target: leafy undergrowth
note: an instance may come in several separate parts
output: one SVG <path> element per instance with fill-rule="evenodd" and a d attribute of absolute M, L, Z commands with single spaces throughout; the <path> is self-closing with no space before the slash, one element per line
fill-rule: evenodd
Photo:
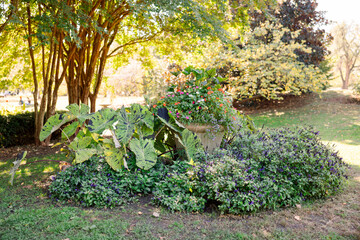
<path fill-rule="evenodd" d="M 346 162 L 351 163 L 348 182 L 345 189 L 341 192 L 324 200 L 309 201 L 291 208 L 259 212 L 254 214 L 228 215 L 220 215 L 216 212 L 197 214 L 171 213 L 148 203 L 140 198 L 140 203 L 109 209 L 99 209 L 78 207 L 51 201 L 47 196 L 47 187 L 49 183 L 49 176 L 59 171 L 57 164 L 40 162 L 21 167 L 15 178 L 13 188 L 7 185 L 9 178 L 8 173 L 12 165 L 11 161 L 0 160 L 0 239 L 146 239 L 308 239 L 359 239 L 360 205 L 360 163 L 356 154 L 349 153 L 344 157 Z M 313 118 L 309 114 L 307 124 L 311 124 L 316 115 L 331 111 L 334 103 L 329 101 L 327 107 L 324 105 L 315 112 Z M 343 137 L 354 144 L 347 146 L 359 148 L 359 134 L 348 134 Z M 41 159 L 66 159 L 63 155 L 56 154 L 51 156 L 40 158 L 32 158 L 27 161 L 33 161 Z M 336 123 L 332 124 L 332 118 L 326 118 L 332 127 L 331 135 L 338 130 Z M 274 115 L 270 115 L 269 122 L 275 122 L 279 119 Z M 348 116 L 354 114 L 343 110 L 340 114 Z M 160 218 L 153 217 L 153 212 L 159 212 Z M 298 125 L 296 119 L 292 117 L 293 125 Z M 313 104 L 327 104 L 321 101 Z M 354 105 L 353 111 L 359 111 Z"/>

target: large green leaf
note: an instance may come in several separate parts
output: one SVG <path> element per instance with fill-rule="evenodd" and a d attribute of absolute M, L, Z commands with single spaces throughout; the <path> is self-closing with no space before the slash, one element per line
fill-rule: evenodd
<path fill-rule="evenodd" d="M 130 140 L 135 130 L 135 124 L 132 119 L 129 119 L 128 114 L 127 114 L 125 109 L 124 106 L 123 106 L 118 113 L 117 118 L 118 121 L 114 128 L 115 128 L 115 134 L 120 143 L 127 144 Z"/>
<path fill-rule="evenodd" d="M 68 139 L 74 134 L 75 134 L 76 131 L 79 126 L 80 126 L 79 121 L 75 121 L 69 125 L 62 130 L 62 139 Z"/>
<path fill-rule="evenodd" d="M 71 104 L 66 107 L 69 111 L 70 112 L 66 113 L 68 115 L 72 117 L 72 118 L 76 118 L 79 120 L 80 124 L 84 123 L 88 118 L 89 117 L 89 113 L 88 115 L 90 109 L 88 105 L 82 104 L 80 106 L 76 104 Z"/>
<path fill-rule="evenodd" d="M 182 132 L 181 137 L 181 138 L 177 135 L 175 135 L 175 136 L 181 144 L 182 145 L 183 145 L 188 159 L 190 162 L 190 160 L 195 158 L 195 154 L 201 150 L 202 150 L 202 146 L 200 138 L 194 133 L 190 131 L 187 129 L 186 129 Z"/>
<path fill-rule="evenodd" d="M 124 151 L 120 149 L 114 147 L 112 148 L 105 148 L 104 152 L 105 158 L 107 162 L 114 170 L 119 171 L 122 167 L 124 164 Z"/>
<path fill-rule="evenodd" d="M 97 150 L 95 149 L 86 148 L 84 149 L 80 149 L 76 150 L 75 155 L 75 162 L 77 163 L 81 163 L 87 160 L 92 156 L 97 153 Z"/>
<path fill-rule="evenodd" d="M 41 130 L 39 138 L 40 138 L 40 141 L 43 141 L 55 131 L 61 127 L 64 124 L 73 120 L 76 118 L 66 114 L 55 114 L 55 115 L 50 117 Z"/>
<path fill-rule="evenodd" d="M 97 134 L 102 134 L 105 129 L 110 129 L 112 128 L 112 124 L 116 121 L 116 111 L 110 108 L 104 108 L 99 111 L 94 113 L 89 116 L 89 123 L 87 124 L 87 128 L 92 132 L 99 133 Z"/>
<path fill-rule="evenodd" d="M 180 123 L 171 115 L 169 115 L 169 121 L 167 121 L 163 118 L 157 115 L 158 119 L 168 127 L 172 130 L 178 133 L 181 133 L 185 127 Z"/>
<path fill-rule="evenodd" d="M 78 136 L 69 144 L 69 148 L 75 151 L 86 148 L 89 146 L 93 139 L 91 136 L 84 136 L 78 137 Z"/>
<path fill-rule="evenodd" d="M 154 140 L 146 139 L 137 139 L 135 138 L 131 140 L 129 145 L 131 150 L 136 156 L 136 165 L 140 168 L 147 170 L 154 166 L 156 163 L 157 159 L 157 155 L 155 151 L 154 144 Z"/>
<path fill-rule="evenodd" d="M 144 106 L 139 105 L 141 104 L 132 104 L 130 109 L 133 117 L 132 116 L 132 121 L 135 123 L 141 123 L 145 124 L 148 128 L 153 129 L 154 127 L 154 118 L 151 112 Z"/>

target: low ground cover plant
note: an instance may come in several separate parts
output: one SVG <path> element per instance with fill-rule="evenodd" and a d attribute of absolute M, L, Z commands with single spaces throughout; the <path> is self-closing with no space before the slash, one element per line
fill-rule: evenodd
<path fill-rule="evenodd" d="M 300 128 L 295 130 L 285 129 L 273 129 L 257 132 L 243 131 L 237 134 L 230 144 L 226 144 L 224 148 L 211 155 L 204 153 L 199 154 L 194 161 L 176 161 L 171 164 L 165 165 L 159 160 L 153 169 L 143 170 L 136 167 L 134 158 L 129 158 L 129 170 L 114 171 L 107 164 L 103 164 L 104 160 L 94 159 L 72 167 L 59 174 L 56 179 L 50 187 L 51 196 L 55 199 L 66 200 L 73 200 L 88 206 L 111 206 L 120 205 L 125 202 L 134 200 L 138 194 L 151 194 L 154 203 L 161 205 L 172 211 L 192 211 L 201 212 L 211 205 L 215 205 L 221 212 L 234 214 L 290 206 L 311 199 L 323 198 L 339 191 L 347 177 L 346 172 L 347 166 L 332 148 L 321 143 L 316 132 L 309 128 Z"/>

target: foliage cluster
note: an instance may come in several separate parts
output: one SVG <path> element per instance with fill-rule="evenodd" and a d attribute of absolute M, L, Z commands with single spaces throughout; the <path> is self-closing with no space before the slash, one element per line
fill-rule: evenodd
<path fill-rule="evenodd" d="M 358 81 L 354 83 L 353 86 L 353 91 L 356 95 L 360 95 L 360 81 Z"/>
<path fill-rule="evenodd" d="M 21 145 L 30 144 L 34 142 L 34 137 L 35 129 L 34 125 L 35 121 L 35 117 L 34 112 L 25 112 L 22 110 L 14 111 L 10 114 L 0 115 L 0 147 L 8 147 Z M 59 138 L 60 134 L 59 131 L 55 131 L 52 137 L 54 139 Z M 64 112 L 62 111 L 58 111 L 59 114 Z"/>
<path fill-rule="evenodd" d="M 183 124 L 195 123 L 228 126 L 236 119 L 237 111 L 232 108 L 231 96 L 222 89 L 220 84 L 224 79 L 217 77 L 215 68 L 210 70 L 196 69 L 188 66 L 182 73 L 186 75 L 193 74 L 193 79 L 190 79 L 179 85 L 172 85 L 167 92 L 154 107 L 157 108 L 166 107 L 173 116 Z M 181 75 L 178 71 L 175 75 Z"/>
<path fill-rule="evenodd" d="M 24 113 L 13 114 L 5 115 L 0 115 L 0 147 L 7 147 L 19 145 L 29 144 L 33 142 L 34 134 L 34 127 L 35 117 L 33 112 L 26 112 Z"/>
<path fill-rule="evenodd" d="M 159 183 L 154 194 L 154 200 L 172 210 L 203 211 L 209 202 L 217 203 L 219 208 L 223 212 L 236 213 L 288 206 L 292 206 L 305 200 L 325 197 L 338 191 L 345 179 L 347 166 L 337 154 L 328 147 L 322 144 L 317 136 L 317 132 L 312 131 L 312 129 L 300 129 L 292 130 L 287 129 L 271 130 L 264 132 L 259 132 L 254 134 L 249 132 L 239 133 L 231 145 L 213 155 L 205 155 L 201 157 L 199 162 L 188 171 L 180 174 L 174 174 Z"/>
<path fill-rule="evenodd" d="M 268 99 L 280 99 L 283 94 L 298 95 L 308 92 L 320 92 L 326 84 L 326 75 L 317 67 L 313 65 L 307 65 L 297 60 L 297 56 L 294 50 L 300 50 L 306 52 L 312 51 L 304 45 L 291 40 L 286 43 L 281 40 L 285 34 L 294 37 L 298 36 L 300 32 L 291 32 L 286 28 L 279 24 L 267 22 L 261 24 L 252 31 L 244 34 L 243 41 L 244 46 L 237 51 L 230 49 L 224 51 L 214 59 L 214 65 L 224 69 L 230 74 L 228 82 L 230 87 L 238 99 L 245 99 L 257 97 L 262 97 Z M 270 30 L 272 33 L 272 41 L 266 44 L 263 43 L 262 37 L 266 36 Z"/>
<path fill-rule="evenodd" d="M 316 9 L 318 5 L 316 0 L 287 0 L 279 2 L 276 6 L 268 6 L 267 10 L 259 11 L 249 11 L 250 21 L 249 21 L 251 29 L 255 29 L 265 22 L 270 21 L 274 23 L 278 23 L 292 32 L 300 31 L 300 33 L 296 35 L 291 35 L 287 34 L 283 35 L 282 40 L 285 44 L 291 41 L 305 45 L 311 49 L 311 51 L 304 51 L 300 49 L 296 49 L 295 52 L 298 60 L 307 65 L 310 64 L 319 67 L 329 54 L 328 45 L 332 41 L 332 37 L 330 34 L 326 33 L 322 26 L 327 25 L 329 21 L 324 18 L 324 13 Z M 273 31 L 269 31 L 266 37 L 262 38 L 265 45 L 272 41 L 272 37 Z"/>
<path fill-rule="evenodd" d="M 165 165 L 159 160 L 154 167 L 148 170 L 144 170 L 137 167 L 135 163 L 136 160 L 134 155 L 130 153 L 127 160 L 129 163 L 129 170 L 123 168 L 116 172 L 108 165 L 103 157 L 92 157 L 87 161 L 69 168 L 59 173 L 49 188 L 52 199 L 63 201 L 71 200 L 84 206 L 105 206 L 110 207 L 123 204 L 132 201 L 136 201 L 138 195 L 149 194 L 153 192 L 156 185 L 162 179 L 174 168 L 185 169 L 189 166 L 186 162 L 177 162 L 172 166 Z"/>
<path fill-rule="evenodd" d="M 201 147 L 200 141 L 195 134 L 186 129 L 170 115 L 167 114 L 166 109 L 159 109 L 158 114 L 153 113 L 145 106 L 134 104 L 130 107 L 126 109 L 124 106 L 120 109 L 116 110 L 109 108 L 102 109 L 94 113 L 89 113 L 89 106 L 82 104 L 79 106 L 76 104 L 72 104 L 67 107 L 69 111 L 62 114 L 57 114 L 51 117 L 44 126 L 40 134 L 40 139 L 43 140 L 66 123 L 71 123 L 62 130 L 62 138 L 67 144 L 69 154 L 71 154 L 76 164 L 81 163 L 89 159 L 95 155 L 104 157 L 106 162 L 115 170 L 119 171 L 122 167 L 129 168 L 126 160 L 129 152 L 136 154 L 136 165 L 141 168 L 146 170 L 152 168 L 156 163 L 158 155 L 165 155 L 171 152 L 175 144 L 175 137 L 183 147 L 188 159 L 194 158 L 192 157 Z"/>
<path fill-rule="evenodd" d="M 123 170 L 116 172 L 106 164 L 104 159 L 93 158 L 89 161 L 72 167 L 59 174 L 50 189 L 53 198 L 64 200 L 75 200 L 87 206 L 115 206 L 131 200 L 137 194 L 153 194 L 153 201 L 173 211 L 202 211 L 213 204 L 222 212 L 238 214 L 238 213 L 292 206 L 305 200 L 321 198 L 337 192 L 341 187 L 347 177 L 346 172 L 347 166 L 337 154 L 329 147 L 321 143 L 317 134 L 310 128 L 300 128 L 295 130 L 283 129 L 263 131 L 254 133 L 246 131 L 237 134 L 232 142 L 214 154 L 210 155 L 203 153 L 199 155 L 194 162 L 175 161 L 173 165 L 166 165 L 158 161 L 154 167 L 148 170 L 142 170 L 135 167 L 133 155 L 129 159 L 129 171 Z"/>

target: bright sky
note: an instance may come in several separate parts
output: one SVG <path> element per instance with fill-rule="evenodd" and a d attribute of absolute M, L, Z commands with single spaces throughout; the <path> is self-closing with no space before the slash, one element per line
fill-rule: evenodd
<path fill-rule="evenodd" d="M 344 21 L 348 23 L 352 23 L 352 22 L 356 23 L 360 25 L 360 0 L 317 0 L 318 5 L 317 10 L 322 11 L 326 11 L 325 16 L 327 19 L 338 22 L 340 23 Z M 332 26 L 324 28 L 327 30 L 331 30 Z"/>

